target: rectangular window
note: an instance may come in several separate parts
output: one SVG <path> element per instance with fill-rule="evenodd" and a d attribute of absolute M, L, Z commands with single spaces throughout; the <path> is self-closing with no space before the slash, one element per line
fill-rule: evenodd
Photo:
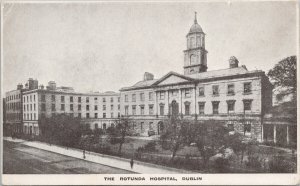
<path fill-rule="evenodd" d="M 212 102 L 213 110 L 213 114 L 218 114 L 219 112 L 219 101 L 214 101 Z"/>
<path fill-rule="evenodd" d="M 235 108 L 235 100 L 228 100 L 227 102 L 228 114 L 230 112 L 234 112 Z"/>
<path fill-rule="evenodd" d="M 197 103 L 199 104 L 199 114 L 202 115 L 206 112 L 204 112 L 205 108 L 205 102 L 201 102 Z"/>
<path fill-rule="evenodd" d="M 120 118 L 120 112 L 118 112 L 118 118 Z"/>
<path fill-rule="evenodd" d="M 32 102 L 32 95 L 30 95 L 30 102 Z"/>
<path fill-rule="evenodd" d="M 136 115 L 136 106 L 134 105 L 132 105 L 132 115 Z"/>
<path fill-rule="evenodd" d="M 149 122 L 149 130 L 153 130 L 153 122 Z"/>
<path fill-rule="evenodd" d="M 252 91 L 252 87 L 251 82 L 246 82 L 248 83 L 244 83 L 244 94 L 250 94 Z"/>
<path fill-rule="evenodd" d="M 70 102 L 73 102 L 73 96 L 70 96 Z"/>
<path fill-rule="evenodd" d="M 144 122 L 141 122 L 141 132 L 144 132 Z"/>
<path fill-rule="evenodd" d="M 128 102 L 128 95 L 125 95 L 125 102 Z"/>
<path fill-rule="evenodd" d="M 95 113 L 94 116 L 94 118 L 98 118 L 98 113 Z"/>
<path fill-rule="evenodd" d="M 218 96 L 219 94 L 219 86 L 217 85 L 213 85 L 212 88 L 212 95 L 214 96 Z"/>
<path fill-rule="evenodd" d="M 30 111 L 32 111 L 32 104 L 30 104 Z"/>
<path fill-rule="evenodd" d="M 111 110 L 113 110 L 113 105 L 111 105 Z"/>
<path fill-rule="evenodd" d="M 129 106 L 125 106 L 125 115 L 128 115 Z"/>
<path fill-rule="evenodd" d="M 81 103 L 81 97 L 78 97 L 78 102 Z"/>
<path fill-rule="evenodd" d="M 244 133 L 247 132 L 251 132 L 251 124 L 244 124 Z"/>
<path fill-rule="evenodd" d="M 41 109 L 42 111 L 46 111 L 46 104 L 44 103 L 41 104 Z"/>
<path fill-rule="evenodd" d="M 118 102 L 120 102 L 120 97 L 118 97 Z"/>
<path fill-rule="evenodd" d="M 46 101 L 46 98 L 44 94 L 42 94 L 41 97 L 41 101 L 44 102 Z M 28 97 L 27 96 L 27 98 L 28 98 Z M 28 100 L 27 99 L 27 101 L 28 101 Z"/>
<path fill-rule="evenodd" d="M 61 104 L 61 111 L 65 111 L 65 105 L 63 104 Z"/>
<path fill-rule="evenodd" d="M 89 103 L 89 97 L 86 97 L 86 103 Z"/>
<path fill-rule="evenodd" d="M 89 105 L 86 105 L 86 111 L 89 111 Z"/>
<path fill-rule="evenodd" d="M 35 102 L 35 97 L 36 97 L 34 94 L 34 100 Z"/>
<path fill-rule="evenodd" d="M 164 115 L 164 105 L 162 103 L 160 106 L 160 115 Z"/>
<path fill-rule="evenodd" d="M 118 110 L 120 110 L 120 103 L 118 106 Z"/>
<path fill-rule="evenodd" d="M 78 113 L 78 118 L 81 118 L 81 113 Z"/>
<path fill-rule="evenodd" d="M 243 100 L 244 106 L 244 111 L 251 111 L 252 104 L 252 100 Z"/>
<path fill-rule="evenodd" d="M 136 102 L 136 94 L 132 94 L 132 102 Z"/>
<path fill-rule="evenodd" d="M 73 111 L 73 104 L 70 104 L 70 111 Z"/>
<path fill-rule="evenodd" d="M 142 106 L 144 105 L 140 106 L 141 115 L 144 115 L 144 106 Z"/>
<path fill-rule="evenodd" d="M 234 84 L 229 84 L 227 87 L 227 94 L 230 95 L 234 95 L 235 93 L 234 88 Z"/>
<path fill-rule="evenodd" d="M 153 92 L 149 92 L 149 101 L 152 101 L 153 99 Z"/>
<path fill-rule="evenodd" d="M 78 111 L 81 111 L 81 105 L 78 105 Z"/>
<path fill-rule="evenodd" d="M 34 105 L 34 111 L 36 111 L 36 104 L 32 104 Z"/>
<path fill-rule="evenodd" d="M 55 104 L 52 104 L 51 106 L 51 110 L 53 111 L 57 110 L 55 108 Z"/>
<path fill-rule="evenodd" d="M 190 115 L 190 104 L 185 104 L 185 115 Z"/>
<path fill-rule="evenodd" d="M 185 89 L 184 93 L 185 97 L 186 98 L 190 98 L 191 97 L 191 93 L 190 89 Z"/>
<path fill-rule="evenodd" d="M 94 97 L 94 101 L 97 101 L 97 97 Z"/>
<path fill-rule="evenodd" d="M 63 96 L 61 96 L 61 102 L 65 102 L 65 97 Z"/>
<path fill-rule="evenodd" d="M 110 99 L 110 102 L 113 102 L 114 100 L 112 96 Z"/>
<path fill-rule="evenodd" d="M 160 92 L 159 95 L 160 100 L 164 100 L 165 98 L 165 92 Z"/>
<path fill-rule="evenodd" d="M 95 112 L 96 111 L 98 110 L 98 106 L 96 104 L 94 107 Z"/>
<path fill-rule="evenodd" d="M 103 105 L 103 110 L 106 110 L 106 105 Z"/>
<path fill-rule="evenodd" d="M 113 118 L 113 113 L 111 113 L 111 118 Z"/>
<path fill-rule="evenodd" d="M 104 98 L 102 100 L 104 104 L 106 101 L 106 99 Z"/>
<path fill-rule="evenodd" d="M 54 102 L 55 102 L 55 95 L 51 95 L 51 101 Z"/>
<path fill-rule="evenodd" d="M 106 113 L 103 113 L 103 118 L 106 118 Z"/>
<path fill-rule="evenodd" d="M 86 118 L 90 118 L 90 117 L 89 113 L 86 113 Z"/>
<path fill-rule="evenodd" d="M 144 93 L 140 93 L 140 99 L 141 101 L 145 101 L 145 97 Z"/>
<path fill-rule="evenodd" d="M 205 91 L 204 87 L 199 87 L 199 96 L 205 96 Z"/>
<path fill-rule="evenodd" d="M 154 106 L 153 105 L 149 105 L 149 115 L 153 115 L 154 111 L 153 108 Z"/>

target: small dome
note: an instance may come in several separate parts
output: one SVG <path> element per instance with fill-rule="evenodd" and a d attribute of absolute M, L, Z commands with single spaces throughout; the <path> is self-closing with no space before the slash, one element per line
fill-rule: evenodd
<path fill-rule="evenodd" d="M 195 23 L 195 25 L 194 23 L 190 29 L 189 33 L 203 32 L 203 31 L 201 27 L 198 23 Z"/>

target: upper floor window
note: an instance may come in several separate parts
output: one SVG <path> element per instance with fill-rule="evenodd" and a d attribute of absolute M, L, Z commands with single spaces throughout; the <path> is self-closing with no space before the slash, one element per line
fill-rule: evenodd
<path fill-rule="evenodd" d="M 164 100 L 165 98 L 165 92 L 161 92 L 163 91 L 159 92 L 159 98 L 160 100 Z"/>
<path fill-rule="evenodd" d="M 185 102 L 185 115 L 190 115 L 190 102 Z"/>
<path fill-rule="evenodd" d="M 52 104 L 51 109 L 53 111 L 57 110 L 55 108 L 55 104 Z"/>
<path fill-rule="evenodd" d="M 227 94 L 230 95 L 234 95 L 235 94 L 234 85 L 235 84 L 231 84 L 227 85 Z"/>
<path fill-rule="evenodd" d="M 94 97 L 94 101 L 97 101 L 98 100 L 97 97 Z"/>
<path fill-rule="evenodd" d="M 235 108 L 235 100 L 228 100 L 227 103 L 228 112 L 234 112 Z"/>
<path fill-rule="evenodd" d="M 120 102 L 120 97 L 118 97 L 118 102 Z"/>
<path fill-rule="evenodd" d="M 81 103 L 81 97 L 78 97 L 78 102 Z"/>
<path fill-rule="evenodd" d="M 54 102 L 55 102 L 55 95 L 51 95 L 51 101 Z"/>
<path fill-rule="evenodd" d="M 94 110 L 98 110 L 98 106 L 96 104 L 94 107 Z"/>
<path fill-rule="evenodd" d="M 160 115 L 164 115 L 164 104 L 160 104 Z"/>
<path fill-rule="evenodd" d="M 103 105 L 103 110 L 106 110 L 106 105 Z"/>
<path fill-rule="evenodd" d="M 104 104 L 106 102 L 106 98 L 104 98 L 102 100 Z"/>
<path fill-rule="evenodd" d="M 136 94 L 132 94 L 132 102 L 135 102 L 136 100 Z"/>
<path fill-rule="evenodd" d="M 64 102 L 65 101 L 65 97 L 63 96 L 61 96 L 61 102 Z"/>
<path fill-rule="evenodd" d="M 61 104 L 61 111 L 65 111 L 65 104 Z"/>
<path fill-rule="evenodd" d="M 125 102 L 128 102 L 128 95 L 125 95 Z"/>
<path fill-rule="evenodd" d="M 144 107 L 145 109 L 144 105 L 141 105 L 140 107 L 141 115 L 144 115 Z"/>
<path fill-rule="evenodd" d="M 171 96 L 177 96 L 178 92 L 178 90 L 171 90 Z"/>
<path fill-rule="evenodd" d="M 70 104 L 70 111 L 73 111 L 73 104 Z"/>
<path fill-rule="evenodd" d="M 86 97 L 86 103 L 89 103 L 89 97 Z"/>
<path fill-rule="evenodd" d="M 114 100 L 113 96 L 112 98 L 111 96 L 110 101 L 113 102 Z"/>
<path fill-rule="evenodd" d="M 44 103 L 41 104 L 41 109 L 42 111 L 46 111 L 46 104 Z"/>
<path fill-rule="evenodd" d="M 70 102 L 73 102 L 73 96 L 70 96 Z"/>
<path fill-rule="evenodd" d="M 185 89 L 184 93 L 185 97 L 186 98 L 190 98 L 191 96 L 191 90 L 189 89 Z"/>
<path fill-rule="evenodd" d="M 113 110 L 113 105 L 111 105 L 111 110 Z"/>
<path fill-rule="evenodd" d="M 219 95 L 219 86 L 217 85 L 213 85 L 212 88 L 212 95 L 217 96 Z"/>
<path fill-rule="evenodd" d="M 149 105 L 149 115 L 153 115 L 154 111 L 153 110 L 154 106 L 153 105 Z"/>
<path fill-rule="evenodd" d="M 134 105 L 132 105 L 132 115 L 136 115 L 136 106 Z"/>
<path fill-rule="evenodd" d="M 34 98 L 33 100 L 35 101 L 36 96 L 34 95 L 33 99 Z"/>
<path fill-rule="evenodd" d="M 248 83 L 244 83 L 244 94 L 248 94 L 252 92 L 252 87 L 251 82 L 246 82 Z"/>
<path fill-rule="evenodd" d="M 203 87 L 199 87 L 199 96 L 205 96 L 204 85 Z"/>
<path fill-rule="evenodd" d="M 153 99 L 153 92 L 149 92 L 149 101 L 152 101 Z"/>
<path fill-rule="evenodd" d="M 125 115 L 128 115 L 128 110 L 129 106 L 125 106 Z"/>
<path fill-rule="evenodd" d="M 86 110 L 89 111 L 89 105 L 86 105 Z"/>
<path fill-rule="evenodd" d="M 120 110 L 120 103 L 118 106 L 118 110 Z"/>
<path fill-rule="evenodd" d="M 81 105 L 78 105 L 78 111 L 81 111 Z"/>
<path fill-rule="evenodd" d="M 144 93 L 140 93 L 140 100 L 143 101 L 145 100 L 145 96 Z"/>

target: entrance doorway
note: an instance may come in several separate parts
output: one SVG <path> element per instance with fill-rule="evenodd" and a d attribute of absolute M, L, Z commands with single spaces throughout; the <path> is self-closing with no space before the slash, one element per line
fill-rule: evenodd
<path fill-rule="evenodd" d="M 171 103 L 171 109 L 170 107 L 171 113 L 172 116 L 177 116 L 179 113 L 179 108 L 178 104 L 174 99 Z"/>
<path fill-rule="evenodd" d="M 158 122 L 157 131 L 158 135 L 161 134 L 161 133 L 164 129 L 164 125 L 162 121 L 160 121 Z"/>

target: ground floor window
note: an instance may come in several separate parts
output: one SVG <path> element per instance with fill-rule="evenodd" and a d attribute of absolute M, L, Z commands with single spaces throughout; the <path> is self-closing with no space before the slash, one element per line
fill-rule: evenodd
<path fill-rule="evenodd" d="M 249 132 L 251 132 L 251 124 L 244 124 L 244 133 Z"/>

